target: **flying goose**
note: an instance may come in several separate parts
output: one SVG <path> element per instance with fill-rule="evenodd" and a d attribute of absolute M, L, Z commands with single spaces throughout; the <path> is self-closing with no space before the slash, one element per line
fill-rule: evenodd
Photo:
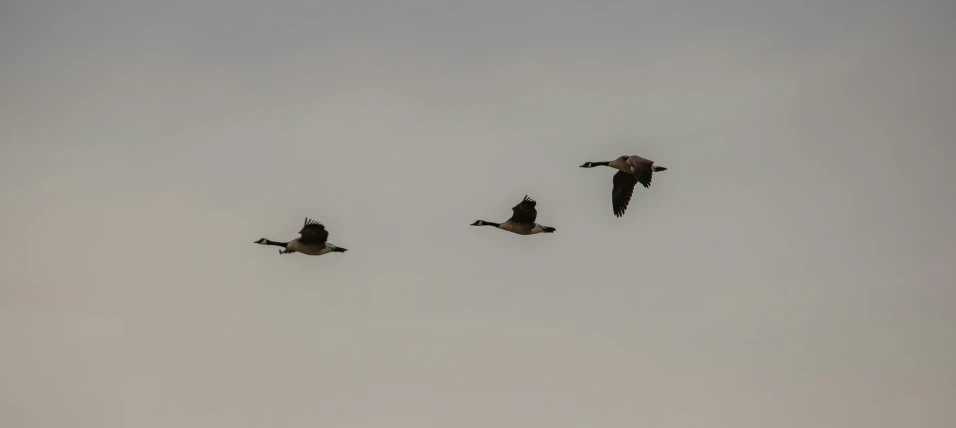
<path fill-rule="evenodd" d="M 500 229 L 521 235 L 530 235 L 540 233 L 551 233 L 555 232 L 555 228 L 542 225 L 535 222 L 537 214 L 536 207 L 536 201 L 530 198 L 526 195 L 522 201 L 512 208 L 513 214 L 505 223 L 498 223 L 481 220 L 474 221 L 470 226 L 493 226 Z"/>
<path fill-rule="evenodd" d="M 598 166 L 608 166 L 619 170 L 613 177 L 612 206 L 615 216 L 622 217 L 630 201 L 635 185 L 640 182 L 645 188 L 650 188 L 653 172 L 668 170 L 661 166 L 655 166 L 653 161 L 637 156 L 628 156 L 624 155 L 609 162 L 587 162 L 580 167 L 585 168 L 592 168 Z"/>
<path fill-rule="evenodd" d="M 280 254 L 285 254 L 298 252 L 303 254 L 316 256 L 326 254 L 332 252 L 338 252 L 345 253 L 347 249 L 339 247 L 327 242 L 329 233 L 321 223 L 306 217 L 302 229 L 299 231 L 300 237 L 287 242 L 278 242 L 269 240 L 265 238 L 259 239 L 254 243 L 265 245 L 270 245 L 282 247 L 279 251 Z"/>

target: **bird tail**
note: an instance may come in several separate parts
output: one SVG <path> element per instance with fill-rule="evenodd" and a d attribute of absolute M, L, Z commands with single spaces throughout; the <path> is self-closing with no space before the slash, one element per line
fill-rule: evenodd
<path fill-rule="evenodd" d="M 554 233 L 556 230 L 557 229 L 553 227 L 544 226 L 542 229 L 544 233 Z"/>
<path fill-rule="evenodd" d="M 667 170 L 667 168 L 665 167 L 659 166 L 655 166 L 654 168 L 654 172 L 663 171 Z"/>

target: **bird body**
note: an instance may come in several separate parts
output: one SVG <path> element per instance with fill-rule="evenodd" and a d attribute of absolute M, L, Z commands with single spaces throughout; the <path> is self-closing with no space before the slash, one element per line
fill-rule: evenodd
<path fill-rule="evenodd" d="M 540 233 L 550 233 L 554 231 L 554 229 L 537 223 L 520 223 L 509 220 L 497 226 L 499 228 L 514 233 L 522 235 L 530 235 Z"/>
<path fill-rule="evenodd" d="M 323 255 L 331 252 L 335 252 L 340 248 L 330 243 L 319 244 L 321 243 L 316 243 L 302 242 L 300 238 L 295 238 L 286 245 L 286 250 L 279 253 L 290 253 L 297 252 L 308 255 Z"/>

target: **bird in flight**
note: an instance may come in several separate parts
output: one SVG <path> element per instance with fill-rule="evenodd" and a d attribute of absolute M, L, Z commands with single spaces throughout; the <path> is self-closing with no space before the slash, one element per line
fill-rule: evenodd
<path fill-rule="evenodd" d="M 536 201 L 530 198 L 526 195 L 522 201 L 512 208 L 513 213 L 511 217 L 503 223 L 499 223 L 482 220 L 478 220 L 471 224 L 471 226 L 492 226 L 507 231 L 521 235 L 531 235 L 541 233 L 552 233 L 556 231 L 554 227 L 545 226 L 535 222 L 537 214 L 536 205 Z"/>
<path fill-rule="evenodd" d="M 299 231 L 300 237 L 287 242 L 282 242 L 274 241 L 264 238 L 258 240 L 253 243 L 264 245 L 269 245 L 281 247 L 279 254 L 299 253 L 316 256 L 334 252 L 344 253 L 348 250 L 327 242 L 329 234 L 324 225 L 316 221 L 306 217 L 302 229 Z"/>
<path fill-rule="evenodd" d="M 620 217 L 624 214 L 630 201 L 636 184 L 640 183 L 646 188 L 650 188 L 653 173 L 667 170 L 667 167 L 656 166 L 653 161 L 639 156 L 630 156 L 624 155 L 611 161 L 601 162 L 587 162 L 579 167 L 584 168 L 591 168 L 599 166 L 607 166 L 619 170 L 613 177 L 612 198 L 612 208 L 615 216 Z"/>

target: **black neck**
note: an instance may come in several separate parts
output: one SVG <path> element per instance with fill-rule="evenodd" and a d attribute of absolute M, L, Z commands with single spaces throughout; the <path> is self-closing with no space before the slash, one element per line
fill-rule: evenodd
<path fill-rule="evenodd" d="M 605 161 L 606 162 L 591 162 L 591 165 L 594 166 L 609 166 L 609 162 Z"/>
<path fill-rule="evenodd" d="M 286 248 L 288 244 L 288 242 L 279 242 L 266 239 L 264 244 L 267 245 L 279 246 L 280 247 Z"/>
<path fill-rule="evenodd" d="M 487 221 L 482 220 L 482 222 L 481 226 L 488 226 L 499 227 L 500 225 L 500 223 L 493 222 Z"/>

